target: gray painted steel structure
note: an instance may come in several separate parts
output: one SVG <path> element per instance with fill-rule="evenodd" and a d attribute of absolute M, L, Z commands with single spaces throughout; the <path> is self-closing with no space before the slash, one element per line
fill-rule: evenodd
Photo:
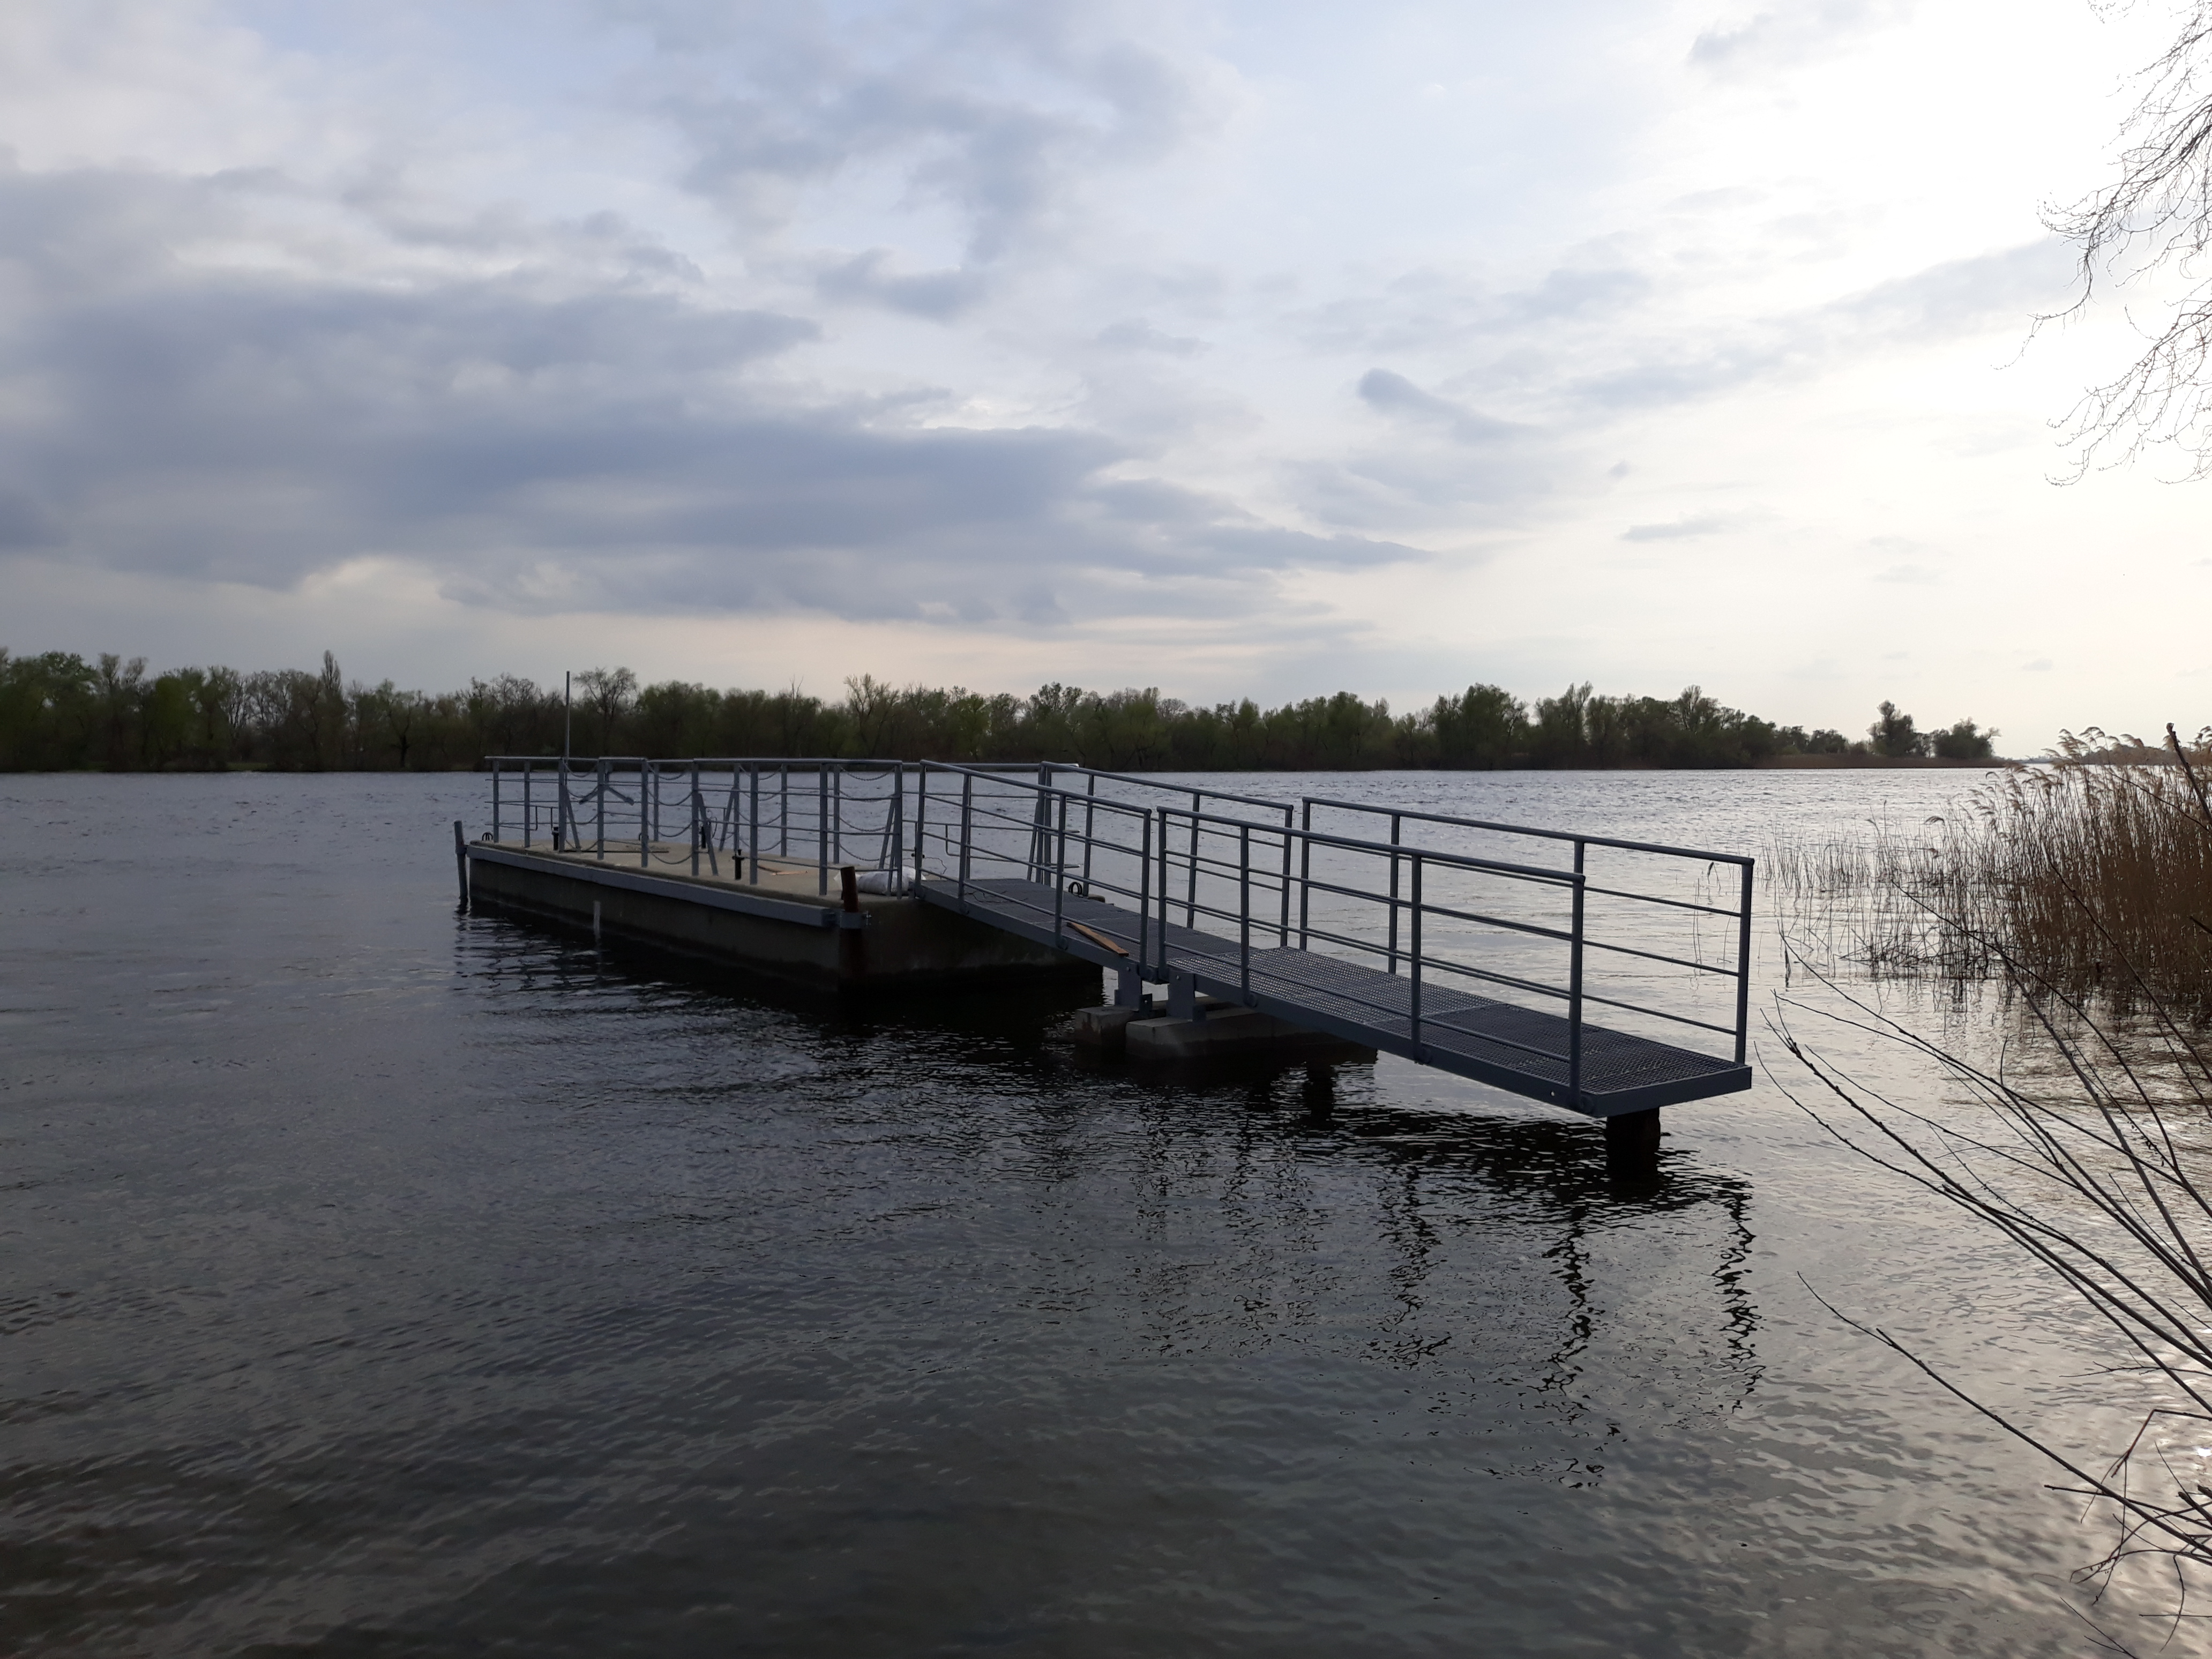
<path fill-rule="evenodd" d="M 603 861 L 675 862 L 718 872 L 724 853 L 742 880 L 747 860 L 814 853 L 821 895 L 838 866 L 858 862 L 882 873 L 883 885 L 1115 973 L 1125 1006 L 1164 986 L 1170 1014 L 1188 1017 L 1200 992 L 1358 1043 L 1595 1116 L 1611 1117 L 1746 1089 L 1753 861 L 1745 856 L 1312 796 L 1292 802 L 1073 766 L 1003 767 L 830 760 L 556 761 L 493 759 L 494 841 L 519 828 L 526 848 L 538 835 Z M 1675 876 L 1666 893 L 1591 872 L 1593 854 Z M 1725 1055 L 1616 1026 L 1623 1021 L 1722 1039 Z M 1656 915 L 1689 927 L 1692 944 L 1662 950 L 1640 918 Z M 1533 842 L 1539 854 L 1504 860 L 1466 849 L 1484 837 Z M 1702 979 L 1730 994 L 1723 1018 L 1682 987 Z M 1591 983 L 1596 966 L 1645 975 L 1627 986 Z M 1595 902 L 1631 934 L 1603 937 L 1592 922 Z M 1711 960 L 1702 930 L 1725 929 L 1725 960 Z M 1534 860 L 1551 848 L 1569 855 L 1565 865 Z"/>

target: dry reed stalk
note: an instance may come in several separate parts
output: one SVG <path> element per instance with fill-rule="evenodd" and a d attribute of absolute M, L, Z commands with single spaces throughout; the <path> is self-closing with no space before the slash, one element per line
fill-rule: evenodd
<path fill-rule="evenodd" d="M 2038 977 L 2073 998 L 2094 998 L 2123 1012 L 2147 995 L 2198 1019 L 2212 1018 L 2212 803 L 2207 800 L 2203 755 L 2172 740 L 2167 764 L 2102 764 L 2090 759 L 2103 732 L 2066 737 L 2056 766 L 2016 769 L 1968 796 L 1963 812 L 1909 832 L 1876 823 L 1868 833 L 1824 842 L 1779 839 L 1767 852 L 1769 887 L 1793 937 L 1875 975 L 1983 980 L 1998 975 L 2000 954 L 2032 964 Z"/>

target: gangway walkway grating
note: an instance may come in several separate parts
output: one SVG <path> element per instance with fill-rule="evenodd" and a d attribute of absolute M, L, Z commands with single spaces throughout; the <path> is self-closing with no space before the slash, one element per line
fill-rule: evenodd
<path fill-rule="evenodd" d="M 1416 1032 L 1410 979 L 1309 951 L 1277 947 L 1252 951 L 1247 975 L 1239 942 L 1170 922 L 1165 927 L 1164 968 L 1193 975 L 1194 988 L 1297 1024 L 1532 1097 L 1606 1117 L 1748 1089 L 1748 1066 L 1635 1035 L 1583 1026 L 1579 1101 L 1571 1097 L 1570 1020 L 1565 1017 L 1445 988 L 1423 987 Z M 1146 930 L 1136 914 L 1102 899 L 1061 895 L 1056 925 L 1054 885 L 1020 878 L 984 878 L 965 883 L 933 878 L 915 885 L 920 898 L 1117 970 L 1135 959 Z M 1111 940 L 1119 951 L 1107 950 L 1073 926 Z"/>

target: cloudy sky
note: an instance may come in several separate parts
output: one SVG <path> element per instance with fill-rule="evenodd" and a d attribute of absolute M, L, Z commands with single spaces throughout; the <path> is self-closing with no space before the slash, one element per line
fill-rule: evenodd
<path fill-rule="evenodd" d="M 335 648 L 349 672 L 422 684 L 626 661 L 644 674 L 835 691 L 848 673 L 1024 690 L 1044 680 L 1274 699 L 1350 688 L 1404 705 L 1470 682 L 1671 693 L 1686 682 L 1777 719 L 1860 729 L 1885 696 L 1931 722 L 1974 714 L 2027 753 L 2064 726 L 2212 720 L 2197 624 L 2212 581 L 2212 489 L 2157 454 L 2067 488 L 2051 422 L 2133 355 L 2121 304 L 2029 341 L 2031 319 L 2068 301 L 2069 260 L 2037 216 L 2107 176 L 2130 70 L 2156 53 L 2172 16 L 2152 3 L 2102 17 L 2083 0 L 1588 0 L 1244 3 L 1244 0 L 543 0 L 17 1 L 0 11 L 0 645 L 277 666 Z"/>

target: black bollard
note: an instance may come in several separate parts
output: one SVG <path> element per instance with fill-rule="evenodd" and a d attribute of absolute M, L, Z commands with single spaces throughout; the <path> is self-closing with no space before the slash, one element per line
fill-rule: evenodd
<path fill-rule="evenodd" d="M 459 904 L 465 909 L 470 901 L 469 872 L 463 821 L 457 820 L 453 822 L 454 842 L 459 891 Z"/>
<path fill-rule="evenodd" d="M 1660 1109 L 1656 1108 L 1611 1116 L 1605 1120 L 1607 1173 L 1618 1180 L 1646 1181 L 1656 1176 L 1662 1130 Z"/>

